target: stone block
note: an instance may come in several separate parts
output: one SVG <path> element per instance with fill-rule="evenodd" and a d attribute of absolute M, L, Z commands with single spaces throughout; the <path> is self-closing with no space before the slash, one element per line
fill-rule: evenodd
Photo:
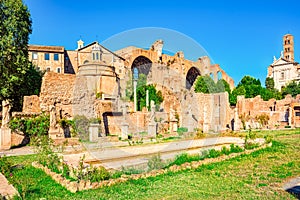
<path fill-rule="evenodd" d="M 89 129 L 89 141 L 92 142 L 96 142 L 98 141 L 100 126 L 99 124 L 90 124 Z"/>
<path fill-rule="evenodd" d="M 128 130 L 129 124 L 124 122 L 121 124 L 121 136 L 122 140 L 124 140 L 128 139 Z"/>
<path fill-rule="evenodd" d="M 11 147 L 11 129 L 9 128 L 0 128 L 0 149 L 10 149 Z"/>
<path fill-rule="evenodd" d="M 156 124 L 157 123 L 149 123 L 148 128 L 148 136 L 152 138 L 156 138 L 157 131 Z"/>

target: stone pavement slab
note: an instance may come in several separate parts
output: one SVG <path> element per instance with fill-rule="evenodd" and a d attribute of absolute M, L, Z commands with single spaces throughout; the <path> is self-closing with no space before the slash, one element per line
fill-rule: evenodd
<path fill-rule="evenodd" d="M 18 195 L 18 191 L 10 184 L 9 183 L 4 175 L 0 173 L 0 192 L 1 196 L 6 198 L 7 199 L 12 199 L 13 196 Z"/>

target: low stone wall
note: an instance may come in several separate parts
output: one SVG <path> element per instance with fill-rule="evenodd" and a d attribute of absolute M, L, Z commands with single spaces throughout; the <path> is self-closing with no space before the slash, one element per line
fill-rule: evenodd
<path fill-rule="evenodd" d="M 143 178 L 153 177 L 171 172 L 175 172 L 183 170 L 196 169 L 205 164 L 218 162 L 230 159 L 231 158 L 236 157 L 243 154 L 249 154 L 253 152 L 267 147 L 272 145 L 272 143 L 268 144 L 265 144 L 255 149 L 250 150 L 246 150 L 240 153 L 233 153 L 229 155 L 223 155 L 219 157 L 215 158 L 209 158 L 202 160 L 183 163 L 182 165 L 174 165 L 166 169 L 161 169 L 139 174 L 126 175 L 122 175 L 120 178 L 114 179 L 105 180 L 100 182 L 95 182 L 91 183 L 89 180 L 87 181 L 82 180 L 79 182 L 69 180 L 65 178 L 60 174 L 53 172 L 48 168 L 36 162 L 32 162 L 32 166 L 43 170 L 47 175 L 51 176 L 53 180 L 60 184 L 68 190 L 73 193 L 80 191 L 100 188 L 106 186 L 110 186 L 130 180 L 135 180 Z"/>

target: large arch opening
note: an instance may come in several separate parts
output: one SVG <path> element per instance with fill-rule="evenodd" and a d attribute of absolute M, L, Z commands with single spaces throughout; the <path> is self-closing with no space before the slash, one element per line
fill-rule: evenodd
<path fill-rule="evenodd" d="M 152 61 L 146 57 L 144 56 L 138 56 L 133 62 L 131 67 L 132 71 L 133 74 L 136 68 L 137 69 L 137 73 L 140 74 L 145 74 L 147 77 L 149 73 L 150 73 L 152 65 Z"/>
<path fill-rule="evenodd" d="M 188 72 L 186 78 L 186 89 L 191 89 L 191 88 L 193 85 L 198 76 L 202 75 L 201 74 L 199 70 L 195 67 L 191 67 Z"/>

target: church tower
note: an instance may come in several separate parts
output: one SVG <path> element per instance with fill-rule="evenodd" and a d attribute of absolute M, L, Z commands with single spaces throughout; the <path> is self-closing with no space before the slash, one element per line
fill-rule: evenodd
<path fill-rule="evenodd" d="M 287 34 L 283 36 L 283 58 L 289 61 L 294 62 L 294 39 L 293 35 L 289 34 Z"/>

